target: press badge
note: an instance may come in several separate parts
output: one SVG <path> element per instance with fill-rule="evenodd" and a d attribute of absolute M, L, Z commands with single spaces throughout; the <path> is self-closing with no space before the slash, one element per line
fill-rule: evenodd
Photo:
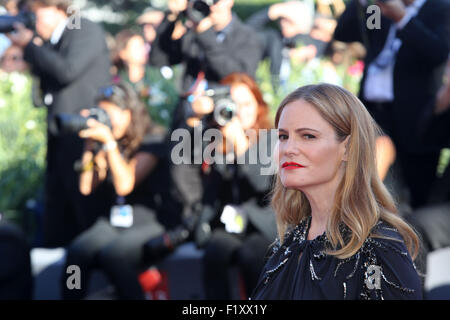
<path fill-rule="evenodd" d="M 133 224 L 133 209 L 131 205 L 126 205 L 122 204 L 120 205 L 116 205 L 111 208 L 110 219 L 110 224 L 115 227 L 130 228 Z"/>
<path fill-rule="evenodd" d="M 235 233 L 239 234 L 245 231 L 247 225 L 248 219 L 244 212 L 237 207 L 230 205 L 226 205 L 224 208 L 220 218 L 220 221 L 225 224 L 225 230 L 230 233 Z"/>

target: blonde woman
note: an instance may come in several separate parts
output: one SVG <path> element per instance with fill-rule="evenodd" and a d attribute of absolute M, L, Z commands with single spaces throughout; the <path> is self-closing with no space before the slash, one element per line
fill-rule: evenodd
<path fill-rule="evenodd" d="M 375 152 L 375 140 L 379 129 L 360 101 L 345 89 L 329 84 L 304 86 L 289 94 L 281 104 L 276 114 L 275 125 L 279 132 L 279 169 L 273 191 L 272 204 L 275 211 L 279 236 L 272 249 L 271 255 L 263 271 L 257 286 L 251 299 L 422 299 L 421 281 L 413 262 L 419 248 L 419 240 L 414 231 L 398 216 L 394 201 L 378 176 Z"/>

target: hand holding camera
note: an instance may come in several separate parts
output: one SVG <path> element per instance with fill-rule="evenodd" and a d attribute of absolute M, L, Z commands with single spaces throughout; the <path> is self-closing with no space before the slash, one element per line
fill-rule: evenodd
<path fill-rule="evenodd" d="M 25 25 L 21 23 L 16 23 L 14 24 L 15 32 L 9 33 L 8 32 L 7 36 L 11 41 L 13 44 L 22 48 L 23 48 L 28 45 L 28 43 L 32 40 L 34 36 L 34 32 L 32 30 L 28 29 L 27 29 Z"/>
<path fill-rule="evenodd" d="M 235 150 L 229 150 L 225 149 L 226 154 L 231 151 L 235 151 L 236 155 L 239 156 L 245 153 L 249 146 L 249 142 L 242 125 L 240 121 L 237 117 L 235 117 L 230 121 L 223 127 L 222 127 L 221 131 L 226 140 L 227 144 L 226 148 L 231 147 Z"/>
<path fill-rule="evenodd" d="M 106 144 L 111 141 L 115 141 L 113 134 L 111 130 L 107 125 L 103 124 L 92 118 L 89 118 L 86 123 L 88 128 L 80 131 L 78 135 L 82 138 L 95 140 L 105 145 Z"/>
<path fill-rule="evenodd" d="M 188 5 L 188 0 L 169 0 L 168 3 L 168 7 L 171 13 L 177 15 L 186 10 Z"/>
<path fill-rule="evenodd" d="M 387 0 L 389 1 L 382 0 L 384 1 L 377 1 L 376 4 L 380 7 L 382 15 L 395 22 L 398 22 L 405 16 L 406 12 L 406 7 L 403 0 Z"/>
<path fill-rule="evenodd" d="M 399 22 L 403 18 L 406 13 L 406 5 L 412 1 L 408 0 L 359 0 L 360 4 L 364 6 L 377 5 L 380 9 L 382 14 L 389 19 L 395 22 Z"/>
<path fill-rule="evenodd" d="M 108 165 L 105 151 L 101 149 L 103 145 L 104 147 L 108 142 L 115 141 L 111 129 L 108 125 L 100 122 L 92 117 L 92 109 L 82 109 L 80 112 L 81 119 L 85 121 L 85 125 L 77 128 L 71 128 L 74 129 L 79 129 L 78 134 L 80 137 L 85 139 L 83 156 L 81 160 L 81 171 L 89 171 L 95 168 L 97 169 L 100 179 L 102 179 L 106 176 Z"/>
<path fill-rule="evenodd" d="M 219 0 L 170 0 L 168 5 L 171 13 L 168 19 L 176 19 L 182 22 L 185 27 L 189 28 L 193 28 L 197 33 L 201 33 L 209 29 L 214 26 L 214 20 L 210 17 L 211 11 L 211 6 L 215 5 Z"/>

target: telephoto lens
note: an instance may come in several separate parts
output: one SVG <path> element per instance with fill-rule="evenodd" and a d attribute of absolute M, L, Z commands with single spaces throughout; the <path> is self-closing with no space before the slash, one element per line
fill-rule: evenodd
<path fill-rule="evenodd" d="M 103 124 L 107 125 L 110 129 L 112 126 L 109 117 L 106 111 L 99 107 L 93 107 L 89 109 L 89 116 L 85 117 L 78 115 L 63 113 L 57 114 L 52 121 L 51 125 L 50 123 L 51 130 L 54 135 L 58 135 L 66 133 L 76 134 L 81 131 L 88 128 L 87 123 L 88 119 L 92 118 Z"/>
<path fill-rule="evenodd" d="M 35 29 L 35 16 L 32 12 L 26 11 L 20 11 L 16 16 L 6 15 L 0 15 L 0 33 L 9 33 L 15 31 L 15 29 L 14 24 L 18 23 L 22 23 L 27 28 L 33 30 Z"/>

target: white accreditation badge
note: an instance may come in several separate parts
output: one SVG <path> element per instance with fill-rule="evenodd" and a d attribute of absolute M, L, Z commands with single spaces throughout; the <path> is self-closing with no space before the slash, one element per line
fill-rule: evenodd
<path fill-rule="evenodd" d="M 244 232 L 247 226 L 248 220 L 246 215 L 239 207 L 230 205 L 226 205 L 224 208 L 220 218 L 220 221 L 225 224 L 225 230 L 230 233 L 234 233 L 239 234 Z"/>
<path fill-rule="evenodd" d="M 133 207 L 130 205 L 124 204 L 125 202 L 123 197 L 119 197 L 117 201 L 118 204 L 114 206 L 111 208 L 110 217 L 110 224 L 115 227 L 130 228 L 133 224 Z"/>

